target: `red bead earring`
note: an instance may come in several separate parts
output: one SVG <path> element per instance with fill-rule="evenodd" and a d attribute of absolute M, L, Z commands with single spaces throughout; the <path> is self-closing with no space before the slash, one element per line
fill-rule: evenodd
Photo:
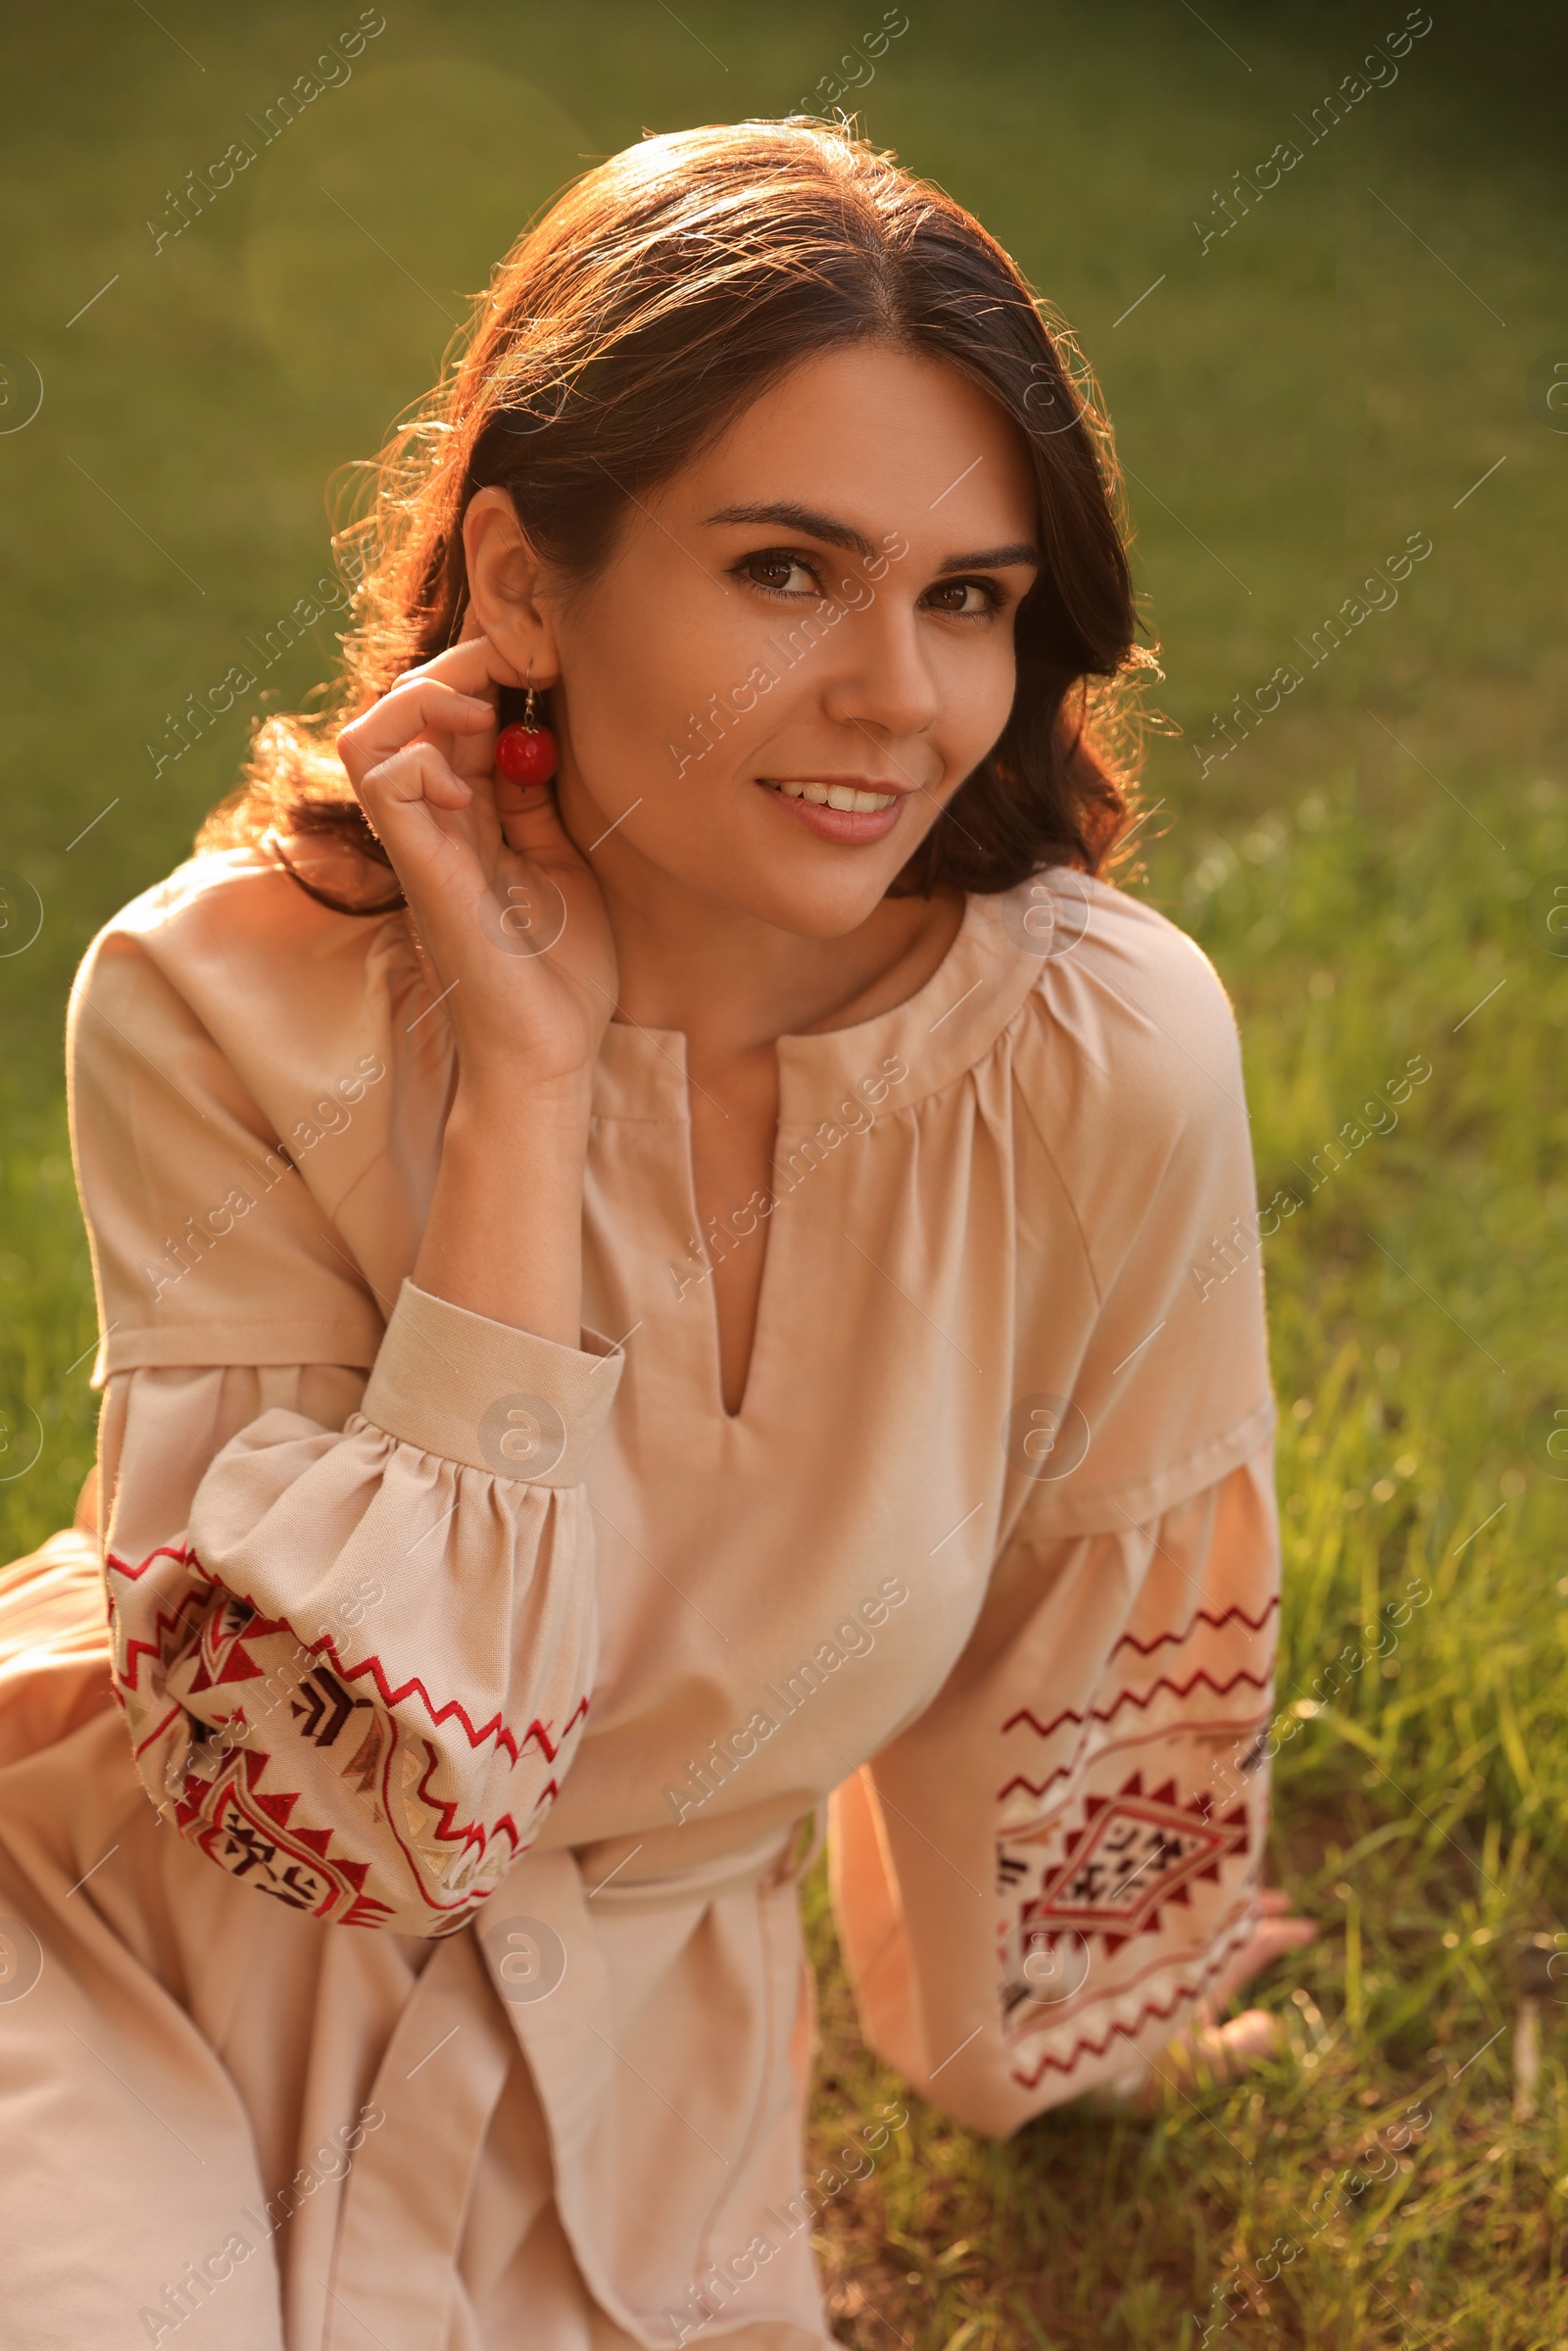
<path fill-rule="evenodd" d="M 495 763 L 502 775 L 521 786 L 548 783 L 558 768 L 559 746 L 552 730 L 536 720 L 536 695 L 530 685 L 526 687 L 523 720 L 501 729 L 495 745 Z"/>

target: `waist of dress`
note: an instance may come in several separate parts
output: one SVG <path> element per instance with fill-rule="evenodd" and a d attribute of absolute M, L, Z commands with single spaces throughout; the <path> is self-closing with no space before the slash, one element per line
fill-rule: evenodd
<path fill-rule="evenodd" d="M 674 1908 L 750 1887 L 773 1887 L 800 1879 L 820 1852 L 825 1831 L 824 1807 L 816 1806 L 788 1822 L 690 1860 L 682 1849 L 679 1831 L 657 1830 L 641 1839 L 613 1838 L 572 1848 L 586 1899 L 597 1912 Z"/>

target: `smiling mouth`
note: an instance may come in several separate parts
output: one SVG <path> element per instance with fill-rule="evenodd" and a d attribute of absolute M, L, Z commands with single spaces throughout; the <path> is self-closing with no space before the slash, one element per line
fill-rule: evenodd
<path fill-rule="evenodd" d="M 789 798 L 802 799 L 847 812 L 871 813 L 892 806 L 901 795 L 896 791 L 880 792 L 837 784 L 828 784 L 812 780 L 759 778 L 763 787 L 776 791 Z"/>

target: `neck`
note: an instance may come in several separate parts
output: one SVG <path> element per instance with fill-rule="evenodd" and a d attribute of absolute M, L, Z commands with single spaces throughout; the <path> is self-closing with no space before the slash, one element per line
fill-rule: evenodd
<path fill-rule="evenodd" d="M 594 861 L 614 938 L 619 975 L 617 1017 L 640 1026 L 683 1031 L 690 1068 L 720 1067 L 773 1044 L 779 1036 L 832 1030 L 874 1017 L 907 999 L 937 968 L 961 924 L 964 903 L 960 894 L 880 900 L 860 922 L 838 935 L 803 937 L 649 866 L 628 849 Z"/>

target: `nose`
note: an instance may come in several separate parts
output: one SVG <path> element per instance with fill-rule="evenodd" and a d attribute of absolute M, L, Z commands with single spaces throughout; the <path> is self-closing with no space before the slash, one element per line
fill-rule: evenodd
<path fill-rule="evenodd" d="M 923 649 L 914 612 L 898 610 L 891 596 L 865 610 L 849 612 L 838 627 L 839 660 L 823 700 L 829 717 L 896 742 L 928 732 L 939 716 L 942 705 L 937 679 Z"/>

